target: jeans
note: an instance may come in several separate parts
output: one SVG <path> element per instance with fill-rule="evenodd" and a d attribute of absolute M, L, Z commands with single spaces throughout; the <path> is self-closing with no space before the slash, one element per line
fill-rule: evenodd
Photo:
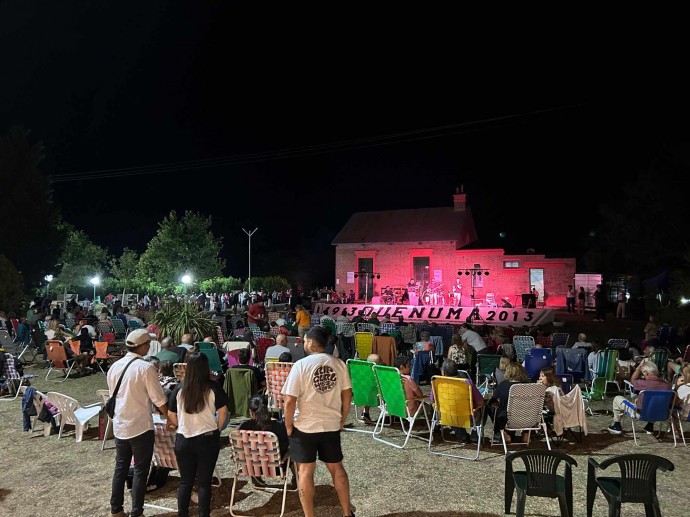
<path fill-rule="evenodd" d="M 136 437 L 125 440 L 116 438 L 116 461 L 112 484 L 110 506 L 111 504 L 111 513 L 115 514 L 123 510 L 125 485 L 132 459 L 134 456 L 134 471 L 131 494 L 132 502 L 131 517 L 137 517 L 143 514 L 143 508 L 146 489 L 154 447 L 154 431 L 150 430 Z"/>
<path fill-rule="evenodd" d="M 180 475 L 180 482 L 178 490 L 178 517 L 188 517 L 190 500 L 193 486 L 196 478 L 198 490 L 199 517 L 206 517 L 210 515 L 211 499 L 211 484 L 213 472 L 220 451 L 220 432 L 216 431 L 189 438 L 185 438 L 182 434 L 176 434 L 175 453 Z"/>

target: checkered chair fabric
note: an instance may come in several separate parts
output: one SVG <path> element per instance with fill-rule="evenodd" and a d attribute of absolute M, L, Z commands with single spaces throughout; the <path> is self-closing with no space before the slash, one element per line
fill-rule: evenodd
<path fill-rule="evenodd" d="M 533 348 L 535 345 L 535 339 L 531 336 L 518 336 L 513 336 L 513 344 L 516 354 L 516 360 L 518 363 L 522 363 L 529 349 Z"/>
<path fill-rule="evenodd" d="M 369 323 L 358 323 L 357 326 L 357 332 L 370 332 L 371 334 L 375 334 L 378 328 L 374 325 Z"/>
<path fill-rule="evenodd" d="M 231 451 L 235 466 L 236 474 L 255 477 L 284 479 L 284 474 L 281 469 L 281 453 L 277 436 L 273 433 L 264 431 L 234 430 L 230 432 Z"/>
<path fill-rule="evenodd" d="M 272 333 L 258 330 L 252 330 L 254 339 L 256 341 L 260 340 L 258 339 L 266 338 L 270 339 L 271 338 L 271 334 Z"/>
<path fill-rule="evenodd" d="M 169 431 L 166 426 L 166 423 L 154 423 L 155 438 L 154 441 L 154 458 L 155 462 L 158 467 L 168 468 L 176 470 L 178 469 L 174 448 L 175 436 L 175 431 Z"/>
<path fill-rule="evenodd" d="M 358 359 L 365 360 L 372 353 L 373 343 L 373 333 L 369 332 L 356 332 L 354 336 L 355 340 L 355 346 Z"/>
<path fill-rule="evenodd" d="M 267 362 L 265 366 L 266 381 L 269 398 L 268 404 L 269 408 L 281 410 L 284 408 L 285 398 L 281 393 L 283 387 L 293 364 L 289 362 Z"/>
<path fill-rule="evenodd" d="M 398 329 L 397 325 L 393 323 L 387 323 L 382 323 L 380 327 L 381 334 L 382 333 L 389 333 L 393 331 L 397 331 Z"/>
<path fill-rule="evenodd" d="M 337 333 L 342 335 L 346 337 L 353 337 L 356 331 L 356 326 L 352 323 L 343 322 L 341 323 L 336 323 Z"/>
<path fill-rule="evenodd" d="M 275 340 L 270 337 L 262 337 L 257 339 L 256 338 L 257 353 L 259 362 L 264 361 L 267 349 L 275 344 Z"/>
<path fill-rule="evenodd" d="M 244 333 L 246 329 L 244 328 L 240 328 L 233 330 L 232 336 L 235 337 L 243 337 Z"/>
<path fill-rule="evenodd" d="M 544 405 L 545 393 L 546 387 L 540 383 L 516 383 L 510 387 L 507 410 L 507 420 L 506 428 L 513 429 L 525 429 L 539 427 L 542 421 L 542 412 Z"/>

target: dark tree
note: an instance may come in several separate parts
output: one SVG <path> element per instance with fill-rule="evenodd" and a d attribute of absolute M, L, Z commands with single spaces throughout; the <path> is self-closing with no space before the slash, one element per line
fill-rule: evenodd
<path fill-rule="evenodd" d="M 58 211 L 52 201 L 48 180 L 39 170 L 39 164 L 43 157 L 43 146 L 40 142 L 34 143 L 29 142 L 29 132 L 20 127 L 13 127 L 6 136 L 0 137 L 0 184 L 5 193 L 0 204 L 0 250 L 15 266 L 29 286 L 39 285 L 46 273 L 51 273 L 61 248 L 62 236 L 57 229 Z"/>

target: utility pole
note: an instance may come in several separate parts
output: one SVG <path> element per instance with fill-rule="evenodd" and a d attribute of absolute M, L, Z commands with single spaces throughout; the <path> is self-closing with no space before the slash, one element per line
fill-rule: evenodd
<path fill-rule="evenodd" d="M 252 235 L 258 231 L 258 227 L 251 231 L 251 232 L 244 229 L 243 230 L 248 236 L 249 240 L 248 255 L 248 290 L 250 297 L 251 295 L 251 240 Z"/>

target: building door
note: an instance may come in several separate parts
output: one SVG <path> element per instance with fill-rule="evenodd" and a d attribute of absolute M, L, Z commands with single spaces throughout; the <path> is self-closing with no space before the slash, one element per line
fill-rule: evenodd
<path fill-rule="evenodd" d="M 530 280 L 530 290 L 535 289 L 539 292 L 537 301 L 536 299 L 537 304 L 544 301 L 544 270 L 541 268 L 534 268 L 529 270 Z"/>
<path fill-rule="evenodd" d="M 364 299 L 366 295 L 365 304 L 373 295 L 373 271 L 373 258 L 358 258 L 358 273 L 359 275 L 357 281 L 358 291 L 357 295 L 359 299 Z"/>
<path fill-rule="evenodd" d="M 413 257 L 413 277 L 420 287 L 419 295 L 421 296 L 427 288 L 430 280 L 429 273 L 430 275 L 430 259 L 427 255 L 426 257 Z"/>

